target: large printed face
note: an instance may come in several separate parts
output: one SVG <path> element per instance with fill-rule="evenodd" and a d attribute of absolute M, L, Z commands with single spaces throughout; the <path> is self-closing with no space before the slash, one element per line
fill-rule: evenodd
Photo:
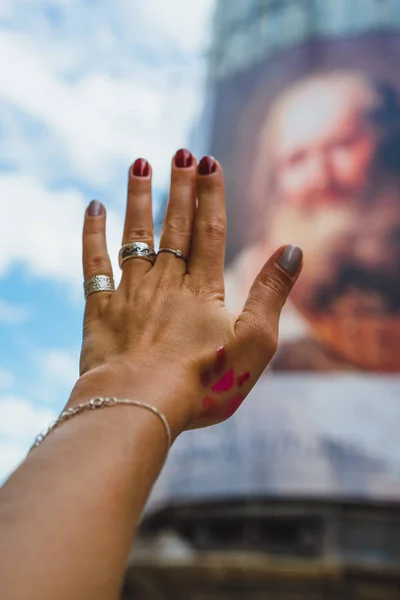
<path fill-rule="evenodd" d="M 273 185 L 277 208 L 275 214 L 267 225 L 268 237 L 274 246 L 283 243 L 297 243 L 304 249 L 305 267 L 301 277 L 292 294 L 293 301 L 316 329 L 329 326 L 327 337 L 340 339 L 339 330 L 343 323 L 367 321 L 376 330 L 373 337 L 375 345 L 388 336 L 380 331 L 382 318 L 396 318 L 400 307 L 400 287 L 397 282 L 400 274 L 400 202 L 398 189 L 383 187 L 368 202 L 371 169 L 377 147 L 375 135 L 365 116 L 368 99 L 364 97 L 368 92 L 365 86 L 343 85 L 340 81 L 325 84 L 321 79 L 317 84 L 305 86 L 299 92 L 287 97 L 275 115 L 272 162 Z M 389 332 L 393 324 L 390 320 Z"/>
<path fill-rule="evenodd" d="M 375 147 L 374 138 L 362 114 L 362 104 L 363 100 L 357 90 L 345 89 L 341 86 L 327 86 L 322 82 L 305 89 L 287 101 L 284 109 L 280 116 L 274 152 L 275 162 L 275 177 L 278 195 L 286 202 L 306 208 L 316 206 L 351 202 L 365 186 L 369 168 Z"/>

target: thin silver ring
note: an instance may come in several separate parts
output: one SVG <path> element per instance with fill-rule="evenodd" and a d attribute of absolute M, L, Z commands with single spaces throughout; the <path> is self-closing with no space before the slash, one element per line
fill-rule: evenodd
<path fill-rule="evenodd" d="M 154 265 L 157 255 L 153 247 L 144 242 L 129 242 L 122 246 L 119 252 L 119 265 L 121 269 L 125 261 L 134 258 L 141 258 L 149 261 Z"/>
<path fill-rule="evenodd" d="M 168 252 L 173 254 L 178 258 L 180 258 L 187 262 L 188 258 L 183 255 L 182 251 L 178 249 L 178 250 L 170 248 L 160 248 L 158 252 L 159 253 L 164 252 Z"/>
<path fill-rule="evenodd" d="M 98 292 L 109 291 L 111 292 L 115 291 L 115 287 L 113 278 L 109 276 L 105 275 L 95 275 L 85 279 L 83 284 L 85 297 L 86 298 L 91 294 Z"/>

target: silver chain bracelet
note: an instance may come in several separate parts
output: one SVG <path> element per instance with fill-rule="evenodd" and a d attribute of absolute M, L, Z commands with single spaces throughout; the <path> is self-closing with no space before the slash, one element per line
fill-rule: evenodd
<path fill-rule="evenodd" d="M 172 443 L 172 438 L 171 429 L 166 418 L 156 407 L 144 402 L 134 400 L 126 399 L 95 397 L 89 401 L 69 408 L 63 411 L 57 420 L 50 424 L 48 428 L 37 436 L 30 450 L 31 451 L 40 445 L 50 432 L 63 422 L 68 420 L 72 417 L 86 410 L 94 410 L 103 407 L 119 405 L 132 405 L 140 407 L 150 411 L 158 417 L 162 422 L 166 432 L 168 445 L 168 451 Z"/>

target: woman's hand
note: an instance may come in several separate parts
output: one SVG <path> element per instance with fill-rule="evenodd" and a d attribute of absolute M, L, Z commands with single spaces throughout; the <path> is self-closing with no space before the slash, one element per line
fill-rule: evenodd
<path fill-rule="evenodd" d="M 87 297 L 80 368 L 81 374 L 69 403 L 73 405 L 75 396 L 107 395 L 128 397 L 149 402 L 162 410 L 171 424 L 175 435 L 185 429 L 205 426 L 223 421 L 236 411 L 274 355 L 277 345 L 279 316 L 286 299 L 301 269 L 302 253 L 299 248 L 291 246 L 280 248 L 268 259 L 254 283 L 243 311 L 238 318 L 229 313 L 224 306 L 224 285 L 223 280 L 226 225 L 223 173 L 221 166 L 211 157 L 202 158 L 198 167 L 194 158 L 187 150 L 180 150 L 174 158 L 172 165 L 170 196 L 159 247 L 180 250 L 187 261 L 167 252 L 159 254 L 154 265 L 142 258 L 132 258 L 124 263 L 121 283 L 116 291 L 94 293 Z M 140 241 L 154 246 L 151 191 L 151 167 L 144 159 L 138 159 L 129 171 L 128 194 L 123 243 Z M 98 274 L 113 275 L 106 247 L 105 228 L 105 211 L 101 204 L 93 202 L 86 213 L 83 236 L 83 265 L 85 278 Z"/>

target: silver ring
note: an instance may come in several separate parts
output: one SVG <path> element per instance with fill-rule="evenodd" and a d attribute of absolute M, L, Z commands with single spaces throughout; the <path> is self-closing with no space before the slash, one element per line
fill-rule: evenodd
<path fill-rule="evenodd" d="M 180 258 L 186 261 L 188 260 L 187 257 L 183 256 L 182 252 L 183 251 L 170 248 L 160 248 L 158 252 L 159 253 L 164 252 L 168 252 L 173 254 L 178 258 Z"/>
<path fill-rule="evenodd" d="M 122 246 L 119 252 L 119 265 L 121 269 L 123 264 L 127 260 L 134 258 L 141 258 L 150 261 L 153 265 L 157 256 L 153 247 L 144 242 L 129 242 Z"/>
<path fill-rule="evenodd" d="M 86 298 L 91 294 L 98 292 L 109 291 L 115 291 L 114 281 L 113 278 L 106 275 L 95 275 L 85 279 L 83 284 L 85 297 Z"/>

